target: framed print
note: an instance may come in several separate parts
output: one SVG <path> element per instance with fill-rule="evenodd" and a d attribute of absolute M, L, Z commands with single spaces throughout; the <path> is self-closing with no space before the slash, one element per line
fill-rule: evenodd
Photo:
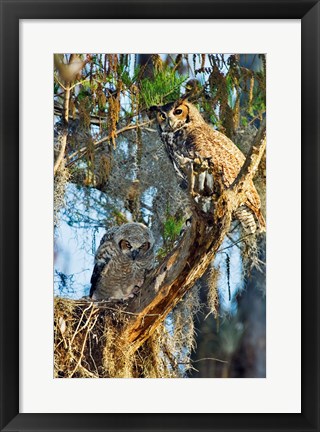
<path fill-rule="evenodd" d="M 1 201 L 1 327 L 1 430 L 248 430 L 319 430 L 318 224 L 319 1 L 221 2 L 213 1 L 196 3 L 170 2 L 170 8 L 159 2 L 70 2 L 1 2 L 2 58 L 1 103 Z"/>

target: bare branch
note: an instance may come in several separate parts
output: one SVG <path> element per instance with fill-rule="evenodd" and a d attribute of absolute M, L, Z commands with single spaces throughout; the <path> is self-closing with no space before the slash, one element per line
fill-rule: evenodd
<path fill-rule="evenodd" d="M 67 143 L 68 127 L 69 114 L 70 94 L 70 83 L 66 83 L 64 99 L 63 112 L 64 129 L 61 137 L 60 146 L 60 150 L 56 160 L 54 164 L 54 173 L 55 175 L 65 155 L 65 152 Z"/>
<path fill-rule="evenodd" d="M 188 362 L 180 362 L 177 364 L 188 364 L 197 363 L 202 361 L 209 360 L 218 362 L 228 364 L 228 361 L 222 360 L 217 358 L 207 357 L 206 358 L 202 358 L 197 360 L 191 360 Z"/>
<path fill-rule="evenodd" d="M 90 124 L 93 125 L 97 126 L 101 126 L 101 124 L 107 120 L 107 115 L 102 113 L 99 115 L 100 116 L 91 114 L 90 117 Z M 54 106 L 54 115 L 60 117 L 62 117 L 63 113 L 63 107 L 61 107 L 61 105 L 57 103 L 55 103 Z M 74 119 L 79 119 L 79 117 L 78 112 L 73 118 Z"/>
<path fill-rule="evenodd" d="M 148 121 L 143 123 L 131 124 L 117 130 L 114 134 L 115 138 L 121 134 L 130 130 L 141 128 L 142 128 L 147 125 L 150 125 L 153 121 L 154 120 L 150 120 Z M 87 151 L 87 147 L 82 147 L 82 148 L 78 150 L 69 156 L 70 161 L 66 165 L 67 167 L 72 165 L 86 155 Z M 99 148 L 102 144 L 111 139 L 111 134 L 108 134 L 107 136 L 93 143 L 93 145 L 95 149 Z"/>

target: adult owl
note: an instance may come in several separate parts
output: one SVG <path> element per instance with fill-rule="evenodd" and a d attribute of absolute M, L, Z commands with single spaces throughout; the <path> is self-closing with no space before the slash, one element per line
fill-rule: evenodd
<path fill-rule="evenodd" d="M 161 106 L 154 106 L 150 108 L 151 113 L 155 114 L 158 130 L 177 175 L 180 179 L 182 187 L 188 187 L 191 194 L 202 210 L 206 213 L 213 212 L 214 197 L 220 194 L 222 188 L 228 188 L 236 178 L 245 160 L 245 156 L 231 140 L 220 132 L 215 130 L 205 122 L 197 108 L 185 99 Z M 261 205 L 259 196 L 252 181 L 248 185 L 245 201 L 234 211 L 233 217 L 239 220 L 246 233 L 254 233 L 258 226 L 261 231 L 265 231 L 265 221 L 260 209 Z"/>
<path fill-rule="evenodd" d="M 105 299 L 114 300 L 126 300 L 134 296 L 144 282 L 146 272 L 152 269 L 154 264 L 154 239 L 152 233 L 149 228 L 140 223 L 128 223 L 117 227 L 111 228 L 103 237 L 97 250 L 95 257 L 95 264 L 91 279 L 91 284 L 90 297 L 95 300 L 101 300 Z"/>

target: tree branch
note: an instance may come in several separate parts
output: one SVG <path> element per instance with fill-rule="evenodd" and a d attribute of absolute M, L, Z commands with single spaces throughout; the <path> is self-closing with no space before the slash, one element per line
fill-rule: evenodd
<path fill-rule="evenodd" d="M 229 189 L 224 190 L 216 203 L 213 220 L 207 217 L 197 208 L 196 203 L 192 201 L 192 224 L 186 231 L 181 241 L 157 268 L 147 278 L 141 289 L 139 296 L 128 304 L 127 310 L 135 314 L 130 318 L 124 330 L 124 339 L 128 344 L 130 353 L 135 352 L 165 318 L 186 293 L 204 273 L 219 249 L 225 236 L 229 231 L 233 212 L 243 200 L 248 185 L 255 173 L 265 149 L 266 141 L 265 124 L 260 128 L 250 152 L 236 179 Z"/>
<path fill-rule="evenodd" d="M 66 145 L 67 145 L 68 127 L 69 114 L 70 94 L 70 83 L 68 82 L 64 88 L 65 89 L 64 102 L 63 109 L 63 113 L 64 129 L 61 138 L 61 144 L 59 153 L 57 158 L 54 164 L 54 175 L 55 175 L 65 155 Z"/>
<path fill-rule="evenodd" d="M 90 115 L 90 123 L 91 125 L 100 126 L 102 122 L 106 122 L 107 120 L 107 115 L 105 114 L 101 114 L 100 116 L 94 115 Z M 63 113 L 63 107 L 61 107 L 61 105 L 57 103 L 55 103 L 54 106 L 54 114 L 55 116 L 62 117 Z M 75 117 L 72 118 L 76 119 L 80 119 L 79 118 L 78 112 Z"/>
<path fill-rule="evenodd" d="M 82 147 L 82 148 L 78 150 L 69 156 L 70 161 L 65 165 L 68 167 L 72 165 L 82 158 L 83 157 L 84 157 L 87 152 L 87 147 Z M 124 127 L 116 131 L 113 136 L 117 137 L 119 135 L 127 131 L 135 129 L 142 128 L 143 126 L 150 125 L 153 121 L 151 120 L 147 120 L 149 121 L 142 123 L 138 124 L 131 124 Z M 110 140 L 111 138 L 111 134 L 108 134 L 107 136 L 93 143 L 94 148 L 96 149 L 100 147 L 103 143 Z"/>

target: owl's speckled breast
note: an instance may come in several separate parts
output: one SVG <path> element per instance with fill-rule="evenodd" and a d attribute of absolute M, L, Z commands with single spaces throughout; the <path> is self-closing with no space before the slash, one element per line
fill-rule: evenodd
<path fill-rule="evenodd" d="M 183 128 L 174 132 L 162 132 L 161 137 L 166 147 L 167 152 L 177 173 L 186 181 L 189 191 L 203 212 L 208 214 L 213 212 L 213 205 L 212 196 L 214 192 L 214 185 L 212 171 L 209 161 L 200 157 L 193 144 L 187 139 L 185 130 Z"/>

